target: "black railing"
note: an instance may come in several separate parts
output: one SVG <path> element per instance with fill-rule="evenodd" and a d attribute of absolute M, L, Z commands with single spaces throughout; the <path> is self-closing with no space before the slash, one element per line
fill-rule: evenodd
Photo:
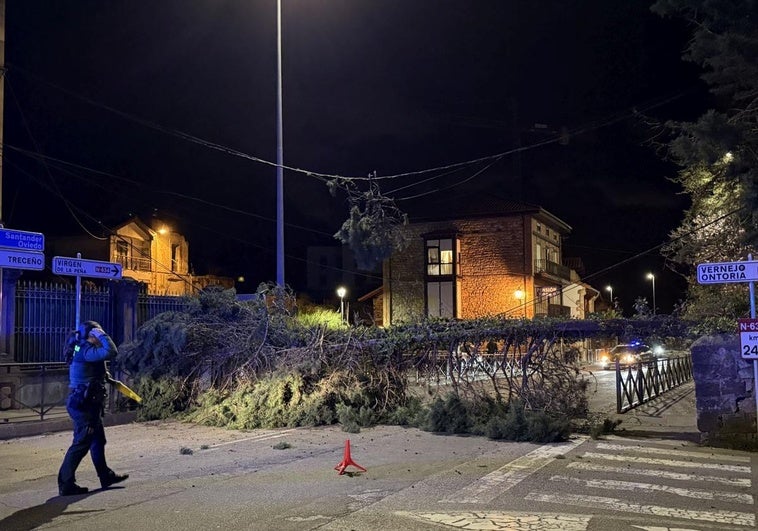
<path fill-rule="evenodd" d="M 622 371 L 618 361 L 616 363 L 616 385 L 617 413 L 623 413 L 641 405 L 659 396 L 666 391 L 692 380 L 692 364 L 691 355 L 671 358 L 657 359 L 630 366 Z"/>
<path fill-rule="evenodd" d="M 534 260 L 534 273 L 544 273 L 563 279 L 570 280 L 570 268 L 561 264 L 553 262 L 549 260 L 541 259 Z"/>

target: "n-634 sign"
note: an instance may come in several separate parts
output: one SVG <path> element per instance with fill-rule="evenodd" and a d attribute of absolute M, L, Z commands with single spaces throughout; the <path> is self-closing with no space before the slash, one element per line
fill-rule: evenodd
<path fill-rule="evenodd" d="M 740 345 L 741 355 L 743 359 L 749 359 L 758 360 L 758 319 L 738 319 L 738 326 L 740 337 Z"/>

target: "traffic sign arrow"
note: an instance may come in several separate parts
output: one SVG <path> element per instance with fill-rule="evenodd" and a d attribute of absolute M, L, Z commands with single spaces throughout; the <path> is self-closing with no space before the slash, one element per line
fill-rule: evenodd
<path fill-rule="evenodd" d="M 118 263 L 83 259 L 79 258 L 65 257 L 57 256 L 53 258 L 52 267 L 53 273 L 65 275 L 103 278 L 118 279 L 122 278 L 122 265 Z"/>

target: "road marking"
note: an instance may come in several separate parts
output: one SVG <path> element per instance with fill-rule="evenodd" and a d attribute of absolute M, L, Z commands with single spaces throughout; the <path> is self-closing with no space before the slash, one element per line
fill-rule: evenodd
<path fill-rule="evenodd" d="M 634 451 L 642 453 L 657 454 L 661 454 L 679 458 L 682 457 L 691 457 L 700 459 L 711 460 L 727 461 L 745 463 L 750 463 L 751 458 L 744 456 L 722 455 L 707 454 L 699 452 L 676 450 L 636 445 L 610 444 L 608 443 L 600 443 L 596 445 L 598 449 L 622 451 Z"/>
<path fill-rule="evenodd" d="M 525 455 L 484 476 L 455 493 L 439 501 L 442 502 L 471 503 L 482 503 L 490 501 L 499 495 L 513 487 L 533 473 L 553 461 L 557 456 L 566 454 L 581 444 L 587 441 L 588 437 L 578 437 L 566 443 L 544 445 Z"/>
<path fill-rule="evenodd" d="M 675 518 L 713 522 L 723 524 L 746 526 L 751 528 L 755 527 L 755 514 L 735 511 L 695 511 L 651 505 L 637 504 L 619 499 L 595 496 L 576 495 L 565 493 L 559 495 L 536 493 L 528 493 L 525 499 L 532 501 L 552 503 L 596 509 L 600 508 L 611 510 L 668 518 Z"/>
<path fill-rule="evenodd" d="M 698 529 L 686 528 L 679 528 L 655 526 L 646 526 L 632 525 L 632 527 L 636 529 L 640 529 L 644 531 L 702 531 Z"/>
<path fill-rule="evenodd" d="M 726 471 L 747 474 L 751 473 L 750 467 L 717 463 L 697 463 L 673 460 L 648 458 L 624 455 L 611 455 L 594 452 L 585 452 L 583 457 L 602 459 L 617 461 L 622 461 L 625 463 L 639 463 L 663 466 L 680 467 L 691 467 L 713 469 L 726 472 Z"/>
<path fill-rule="evenodd" d="M 568 464 L 568 468 L 590 471 L 606 472 L 610 473 L 659 477 L 670 479 L 685 481 L 712 482 L 733 486 L 750 488 L 752 484 L 751 478 L 734 478 L 689 474 L 662 470 L 646 469 L 636 469 L 608 466 L 582 462 L 572 462 Z"/>
<path fill-rule="evenodd" d="M 653 491 L 663 492 L 683 497 L 708 500 L 718 500 L 732 503 L 753 504 L 753 495 L 747 494 L 735 493 L 682 488 L 656 484 L 632 482 L 613 480 L 589 479 L 582 479 L 557 475 L 550 478 L 551 481 L 562 482 L 572 484 L 580 484 L 592 488 L 628 491 L 634 491 L 636 490 L 648 492 Z"/>
<path fill-rule="evenodd" d="M 437 512 L 397 511 L 396 515 L 426 522 L 431 522 L 451 527 L 465 529 L 516 531 L 533 531 L 537 529 L 541 531 L 586 531 L 592 517 L 585 515 L 571 515 L 552 513 L 498 512 L 453 512 L 441 513 Z"/>
<path fill-rule="evenodd" d="M 280 438 L 296 430 L 294 429 L 291 429 L 271 434 L 261 434 L 246 438 L 242 439 L 238 439 L 230 441 L 209 445 L 209 449 L 215 448 L 231 444 L 234 444 L 251 441 L 263 441 L 273 439 Z"/>

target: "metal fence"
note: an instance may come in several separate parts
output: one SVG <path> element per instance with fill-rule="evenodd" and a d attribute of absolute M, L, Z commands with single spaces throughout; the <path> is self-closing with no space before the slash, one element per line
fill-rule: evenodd
<path fill-rule="evenodd" d="M 19 282 L 16 289 L 14 343 L 14 361 L 23 363 L 42 362 L 60 362 L 62 345 L 76 323 L 76 291 L 73 286 L 42 282 Z M 82 286 L 81 307 L 81 315 L 88 320 L 96 320 L 109 330 L 112 325 L 109 288 L 87 284 Z"/>
<path fill-rule="evenodd" d="M 13 362 L 20 363 L 60 362 L 62 345 L 76 322 L 76 289 L 73 285 L 41 282 L 19 282 L 16 288 Z M 113 329 L 113 313 L 111 292 L 108 285 L 102 287 L 87 283 L 82 285 L 81 302 L 81 315 L 83 320 L 96 320 L 107 330 Z M 137 327 L 165 311 L 180 310 L 186 307 L 187 299 L 183 297 L 149 295 L 141 292 L 137 298 Z"/>
<path fill-rule="evenodd" d="M 628 367 L 626 371 L 622 371 L 617 361 L 616 377 L 617 413 L 622 413 L 639 406 L 660 395 L 666 391 L 692 380 L 692 359 L 690 355 L 678 357 L 658 359 L 648 362 Z"/>

